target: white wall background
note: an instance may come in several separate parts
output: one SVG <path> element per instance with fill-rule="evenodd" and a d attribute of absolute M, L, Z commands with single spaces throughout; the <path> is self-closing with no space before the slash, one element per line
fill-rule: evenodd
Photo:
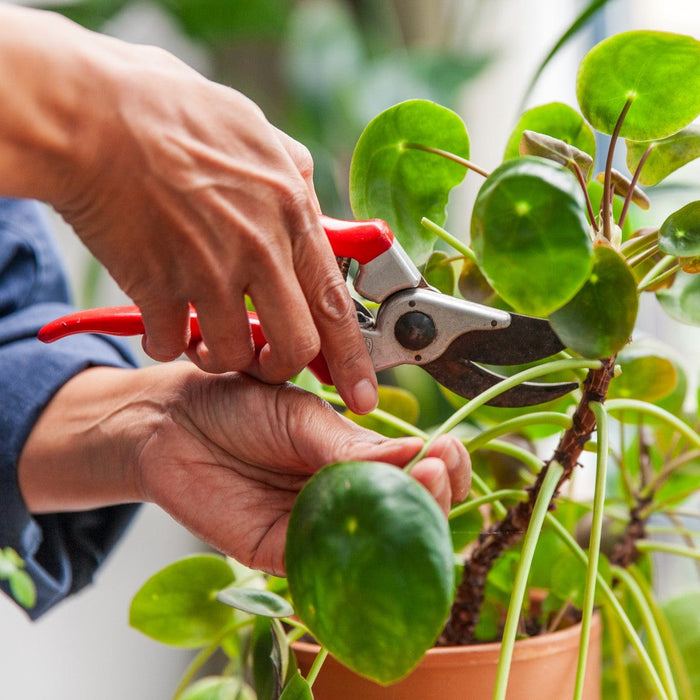
<path fill-rule="evenodd" d="M 162 647 L 127 627 L 129 599 L 149 575 L 181 556 L 199 549 L 199 543 L 155 507 L 145 507 L 127 536 L 100 573 L 95 585 L 33 625 L 12 604 L 0 601 L 0 700 L 93 700 L 164 700 L 170 696 L 189 653 Z M 501 58 L 478 80 L 470 85 L 461 109 L 470 131 L 473 147 L 472 159 L 490 169 L 497 164 L 514 120 L 523 88 L 540 61 L 583 3 L 576 0 L 488 0 L 478 9 L 476 0 L 406 0 L 406 9 L 423 14 L 427 30 L 438 17 L 443 3 L 457 8 L 463 21 L 472 23 L 469 35 L 483 46 L 499 50 Z M 618 30 L 640 27 L 664 28 L 700 36 L 700 3 L 690 0 L 619 0 L 609 13 Z M 185 41 L 152 7 L 146 3 L 113 24 L 110 31 L 133 41 L 161 44 L 200 70 L 207 70 L 204 55 Z M 572 80 L 580 58 L 592 37 L 588 33 L 562 53 L 555 65 L 545 72 L 531 104 L 557 99 L 573 103 Z M 81 276 L 86 262 L 85 252 L 66 229 L 60 231 L 74 280 Z M 700 340 L 697 329 L 689 329 L 676 340 L 683 354 L 697 366 Z M 121 303 L 122 297 L 107 280 L 100 303 Z M 660 327 L 666 322 L 651 310 L 645 324 Z M 460 196 L 467 203 L 478 185 L 476 177 Z M 468 230 L 468 222 L 450 221 L 452 231 L 464 233 Z M 454 25 L 454 41 L 459 41 L 460 22 Z"/>

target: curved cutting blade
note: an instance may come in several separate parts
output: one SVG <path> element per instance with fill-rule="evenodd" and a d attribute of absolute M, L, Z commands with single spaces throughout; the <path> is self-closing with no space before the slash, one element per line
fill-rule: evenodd
<path fill-rule="evenodd" d="M 471 399 L 506 378 L 477 365 L 459 356 L 449 355 L 451 348 L 441 358 L 420 366 L 425 370 L 447 389 L 467 399 Z M 492 399 L 487 405 L 499 407 L 521 407 L 545 403 L 565 395 L 579 386 L 577 382 L 543 383 L 524 382 Z"/>
<path fill-rule="evenodd" d="M 544 319 L 510 313 L 511 321 L 509 326 L 492 330 L 476 330 L 466 332 L 454 339 L 442 357 L 462 358 L 491 365 L 514 365 L 525 364 L 546 358 L 559 352 L 565 347 L 548 322 Z"/>

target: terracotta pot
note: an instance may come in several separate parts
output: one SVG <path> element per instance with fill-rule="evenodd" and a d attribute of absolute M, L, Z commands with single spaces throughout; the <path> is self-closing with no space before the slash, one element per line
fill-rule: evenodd
<path fill-rule="evenodd" d="M 331 657 L 327 658 L 313 686 L 314 700 L 491 700 L 501 644 L 493 643 L 459 647 L 436 648 L 429 650 L 417 668 L 408 676 L 392 686 L 384 687 L 358 676 Z M 580 632 L 580 625 L 516 642 L 506 700 L 566 700 L 573 697 Z M 601 619 L 596 615 L 592 628 L 583 700 L 601 700 Z M 303 676 L 307 673 L 319 649 L 318 645 L 302 642 L 294 642 L 293 649 Z"/>

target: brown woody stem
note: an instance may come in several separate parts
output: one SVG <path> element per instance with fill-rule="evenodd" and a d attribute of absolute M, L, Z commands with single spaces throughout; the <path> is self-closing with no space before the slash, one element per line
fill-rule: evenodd
<path fill-rule="evenodd" d="M 539 491 L 550 462 L 555 460 L 565 468 L 554 497 L 564 483 L 569 479 L 585 446 L 596 426 L 595 417 L 588 404 L 593 401 L 604 403 L 610 381 L 613 377 L 615 357 L 604 359 L 600 369 L 590 371 L 584 384 L 582 397 L 574 414 L 572 424 L 564 433 L 551 459 L 544 465 L 534 485 L 530 487 L 528 500 L 519 503 L 509 509 L 505 517 L 480 536 L 479 540 L 465 563 L 463 574 L 451 612 L 450 617 L 438 643 L 445 646 L 470 644 L 474 639 L 474 631 L 478 622 L 488 574 L 495 562 L 505 551 L 519 542 L 527 529 Z"/>

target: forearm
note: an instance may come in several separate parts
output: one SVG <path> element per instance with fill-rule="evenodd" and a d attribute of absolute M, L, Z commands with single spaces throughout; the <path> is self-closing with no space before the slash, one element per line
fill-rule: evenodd
<path fill-rule="evenodd" d="M 30 511 L 34 513 L 77 511 L 142 500 L 138 474 L 138 456 L 145 441 L 157 435 L 159 424 L 181 379 L 189 370 L 184 362 L 167 366 L 130 370 L 102 367 L 91 368 L 80 373 L 63 386 L 44 410 L 29 436 L 20 457 L 18 472 L 20 488 Z"/>

